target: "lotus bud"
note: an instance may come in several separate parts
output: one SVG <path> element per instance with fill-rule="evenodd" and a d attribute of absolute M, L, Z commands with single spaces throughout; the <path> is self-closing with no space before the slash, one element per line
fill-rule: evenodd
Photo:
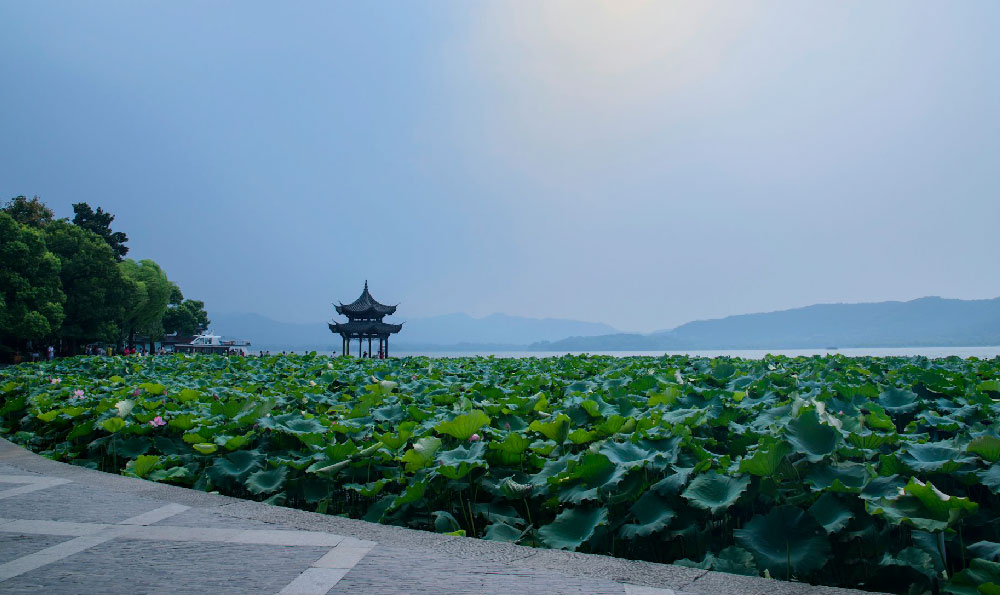
<path fill-rule="evenodd" d="M 476 442 L 480 440 L 481 439 L 479 435 L 477 433 L 473 433 L 469 438 L 470 443 L 471 442 Z"/>

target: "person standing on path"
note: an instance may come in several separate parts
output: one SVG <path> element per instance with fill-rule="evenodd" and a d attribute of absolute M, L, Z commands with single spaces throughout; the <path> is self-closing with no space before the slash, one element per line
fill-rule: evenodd
<path fill-rule="evenodd" d="M 49 345 L 47 349 L 47 357 L 48 361 L 52 361 L 54 358 L 54 346 L 50 345 Z"/>

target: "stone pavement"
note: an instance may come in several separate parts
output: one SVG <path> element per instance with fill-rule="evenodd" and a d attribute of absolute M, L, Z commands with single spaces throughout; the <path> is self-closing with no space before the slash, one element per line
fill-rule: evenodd
<path fill-rule="evenodd" d="M 537 549 L 482 540 L 448 536 L 278 507 L 93 471 L 44 459 L 0 438 L 0 593 L 203 593 L 358 594 L 455 593 L 670 595 L 715 594 L 765 595 L 849 595 L 863 592 L 718 573 L 669 565 L 623 560 L 603 556 Z"/>

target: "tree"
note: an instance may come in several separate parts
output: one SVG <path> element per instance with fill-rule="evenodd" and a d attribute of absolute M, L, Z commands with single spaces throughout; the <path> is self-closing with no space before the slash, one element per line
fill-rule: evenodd
<path fill-rule="evenodd" d="M 113 232 L 110 226 L 116 216 L 105 212 L 99 206 L 95 212 L 86 202 L 72 204 L 75 215 L 73 219 L 73 224 L 97 234 L 104 239 L 114 252 L 118 261 L 122 261 L 130 249 L 124 244 L 129 241 L 127 235 L 122 232 Z"/>
<path fill-rule="evenodd" d="M 163 319 L 163 327 L 166 334 L 176 333 L 180 336 L 194 335 L 200 329 L 206 328 L 210 323 L 203 301 L 184 299 L 173 301 L 168 307 Z"/>
<path fill-rule="evenodd" d="M 47 246 L 61 261 L 60 279 L 66 297 L 65 316 L 59 335 L 75 344 L 92 340 L 112 342 L 122 337 L 118 323 L 124 316 L 124 306 L 129 288 L 119 267 L 112 249 L 100 236 L 61 219 L 49 224 L 43 231 Z"/>
<path fill-rule="evenodd" d="M 23 225 L 36 228 L 42 228 L 54 220 L 54 212 L 50 209 L 35 196 L 29 200 L 26 196 L 22 195 L 13 198 L 5 204 L 2 210 L 10 215 L 14 220 Z"/>
<path fill-rule="evenodd" d="M 129 290 L 129 308 L 123 319 L 123 327 L 129 338 L 129 343 L 134 342 L 135 333 L 145 334 L 149 339 L 151 351 L 154 340 L 163 336 L 163 320 L 172 294 L 176 289 L 176 285 L 169 280 L 163 270 L 154 261 L 146 259 L 138 262 L 128 259 L 117 264 L 124 275 L 130 281 Z"/>
<path fill-rule="evenodd" d="M 64 317 L 63 306 L 65 299 L 59 278 L 60 262 L 56 256 L 48 251 L 41 231 L 18 223 L 8 212 L 0 212 L 0 316 L 0 337 L 18 340 L 35 340 L 50 337 L 59 329 Z"/>

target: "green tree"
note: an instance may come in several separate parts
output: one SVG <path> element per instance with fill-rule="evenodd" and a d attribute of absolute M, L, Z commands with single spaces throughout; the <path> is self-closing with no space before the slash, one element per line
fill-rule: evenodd
<path fill-rule="evenodd" d="M 73 224 L 97 234 L 105 240 L 114 252 L 118 261 L 122 260 L 129 250 L 125 243 L 129 241 L 127 235 L 122 232 L 113 232 L 110 226 L 116 216 L 103 211 L 101 207 L 97 208 L 96 212 L 85 202 L 72 204 L 75 215 L 73 219 Z"/>
<path fill-rule="evenodd" d="M 2 210 L 7 213 L 16 221 L 21 224 L 36 228 L 40 228 L 45 226 L 54 220 L 54 212 L 50 209 L 35 196 L 29 200 L 26 196 L 22 195 L 13 198 L 4 205 Z"/>
<path fill-rule="evenodd" d="M 206 328 L 210 323 L 203 301 L 183 299 L 178 289 L 178 299 L 172 299 L 164 316 L 163 325 L 166 334 L 175 333 L 182 336 L 193 335 L 200 329 Z"/>
<path fill-rule="evenodd" d="M 47 249 L 42 232 L 19 223 L 7 212 L 0 212 L 0 305 L 0 337 L 18 340 L 37 340 L 49 337 L 58 331 L 64 317 L 63 306 L 66 298 L 61 289 L 59 259 Z"/>
<path fill-rule="evenodd" d="M 118 340 L 121 336 L 121 330 L 118 323 L 123 319 L 130 287 L 126 282 L 112 249 L 100 236 L 63 220 L 51 222 L 43 231 L 47 246 L 61 261 L 60 279 L 66 296 L 65 317 L 59 335 L 74 344 L 91 340 L 110 342 Z"/>
<path fill-rule="evenodd" d="M 132 282 L 129 286 L 128 309 L 123 316 L 123 327 L 129 338 L 130 343 L 134 342 L 134 337 L 138 332 L 149 337 L 151 351 L 153 342 L 163 336 L 163 319 L 174 291 L 178 291 L 177 286 L 168 279 L 165 273 L 158 264 L 151 260 L 145 259 L 138 262 L 127 259 L 117 264 L 124 276 Z"/>

